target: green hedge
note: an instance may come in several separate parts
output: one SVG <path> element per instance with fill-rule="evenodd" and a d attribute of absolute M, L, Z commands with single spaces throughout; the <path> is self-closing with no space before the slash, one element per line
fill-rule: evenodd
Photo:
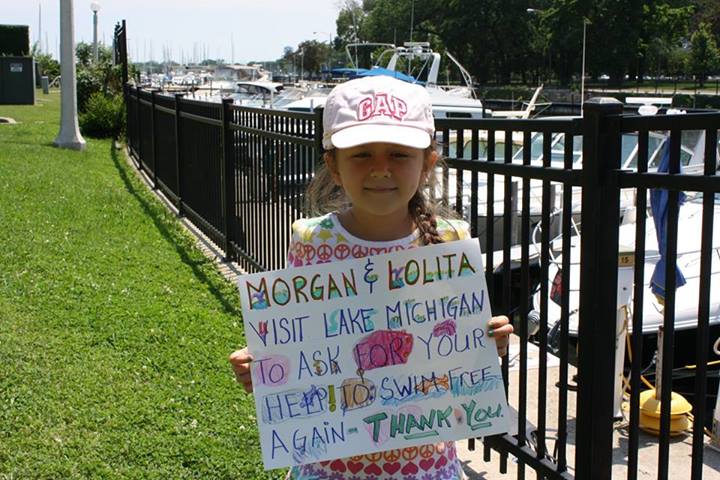
<path fill-rule="evenodd" d="M 114 138 L 120 136 L 124 128 L 124 103 L 121 95 L 106 95 L 101 92 L 96 92 L 91 94 L 87 102 L 85 112 L 80 114 L 79 122 L 82 133 L 90 137 L 105 138 L 109 137 Z"/>
<path fill-rule="evenodd" d="M 28 56 L 30 52 L 29 31 L 29 27 L 24 25 L 0 25 L 0 55 L 15 56 Z"/>
<path fill-rule="evenodd" d="M 716 109 L 720 110 L 720 96 L 708 95 L 677 94 L 673 96 L 673 107 L 692 108 L 701 108 Z"/>

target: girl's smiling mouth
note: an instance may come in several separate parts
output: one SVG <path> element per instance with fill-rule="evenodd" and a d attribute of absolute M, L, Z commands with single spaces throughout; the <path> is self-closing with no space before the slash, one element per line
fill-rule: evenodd
<path fill-rule="evenodd" d="M 394 191 L 398 189 L 396 186 L 371 186 L 362 188 L 366 191 L 377 193 L 381 193 Z"/>

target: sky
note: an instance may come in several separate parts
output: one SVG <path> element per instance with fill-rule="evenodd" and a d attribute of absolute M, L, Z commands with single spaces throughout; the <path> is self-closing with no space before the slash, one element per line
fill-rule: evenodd
<path fill-rule="evenodd" d="M 328 41 L 330 36 L 334 37 L 336 31 L 335 22 L 343 0 L 96 0 L 100 5 L 98 16 L 98 41 L 111 45 L 115 23 L 126 19 L 128 35 L 128 52 L 132 61 L 163 60 L 163 53 L 170 50 L 175 61 L 201 60 L 206 57 L 241 63 L 274 60 L 282 56 L 285 45 L 295 48 L 303 40 Z M 41 46 L 43 51 L 49 51 L 57 60 L 59 49 L 59 21 L 60 0 L 0 0 L 0 24 L 29 25 L 31 44 L 38 40 L 39 14 L 41 9 Z M 93 13 L 90 8 L 91 0 L 73 0 L 75 25 L 75 41 L 92 42 Z"/>

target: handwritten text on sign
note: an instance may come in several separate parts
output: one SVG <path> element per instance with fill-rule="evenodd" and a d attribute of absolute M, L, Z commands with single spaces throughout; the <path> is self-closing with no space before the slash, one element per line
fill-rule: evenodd
<path fill-rule="evenodd" d="M 494 340 L 485 334 L 490 312 L 478 240 L 464 240 L 348 261 L 242 276 L 239 283 L 248 346 L 253 356 L 252 373 L 263 458 L 267 469 L 430 443 L 505 432 L 507 408 Z"/>

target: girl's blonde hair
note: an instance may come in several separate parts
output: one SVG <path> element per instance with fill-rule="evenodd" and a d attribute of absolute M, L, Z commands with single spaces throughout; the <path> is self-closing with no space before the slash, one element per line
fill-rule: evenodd
<path fill-rule="evenodd" d="M 450 218 L 456 218 L 457 214 L 440 201 L 436 196 L 437 176 L 434 171 L 426 172 L 425 178 L 408 204 L 408 208 L 416 226 L 420 232 L 423 245 L 443 243 L 443 239 L 437 231 L 437 217 Z M 323 215 L 333 211 L 339 211 L 349 208 L 351 204 L 342 187 L 336 185 L 325 162 L 320 162 L 315 174 L 306 191 L 306 200 L 308 212 L 311 216 Z M 437 144 L 434 139 L 431 144 L 425 151 L 426 158 L 437 149 Z M 444 159 L 440 155 L 433 169 L 446 167 Z M 335 155 L 335 150 L 327 150 L 324 155 Z"/>

